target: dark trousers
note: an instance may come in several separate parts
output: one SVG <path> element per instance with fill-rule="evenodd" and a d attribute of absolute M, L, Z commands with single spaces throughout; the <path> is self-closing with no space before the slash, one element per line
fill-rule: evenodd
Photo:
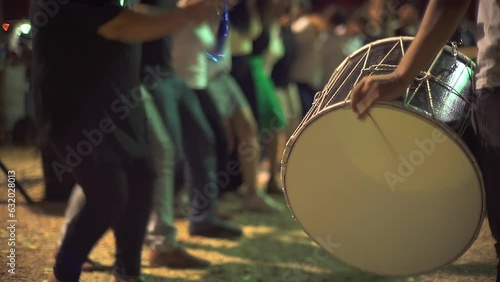
<path fill-rule="evenodd" d="M 74 168 L 74 175 L 77 181 L 82 187 L 87 202 L 83 208 L 70 223 L 56 259 L 54 273 L 58 279 L 67 282 L 73 282 L 79 280 L 81 266 L 84 262 L 92 248 L 99 239 L 109 228 L 113 229 L 116 241 L 116 256 L 114 268 L 114 272 L 118 277 L 137 276 L 141 271 L 141 255 L 144 238 L 152 204 L 154 173 L 150 158 L 146 159 L 137 159 L 121 167 L 101 166 L 96 166 L 85 161 L 78 166 Z"/>
<path fill-rule="evenodd" d="M 231 75 L 235 80 L 238 84 L 243 92 L 251 108 L 253 113 L 256 120 L 259 120 L 257 103 L 256 90 L 254 79 L 252 74 L 253 72 L 250 63 L 251 55 L 247 55 L 243 56 L 232 56 L 232 64 Z"/>
<path fill-rule="evenodd" d="M 223 121 L 219 113 L 217 108 L 209 94 L 206 90 L 195 90 L 196 93 L 200 102 L 203 111 L 214 133 L 215 141 L 215 146 L 217 158 L 217 183 L 219 191 L 228 187 L 222 187 L 221 181 L 218 176 L 220 172 L 224 172 L 227 170 L 226 166 L 228 159 L 228 145 L 227 132 L 224 125 Z"/>
<path fill-rule="evenodd" d="M 297 83 L 297 85 L 299 92 L 302 104 L 303 113 L 303 117 L 305 116 L 312 106 L 313 101 L 315 96 L 318 91 L 313 88 L 309 85 L 304 83 Z"/>
<path fill-rule="evenodd" d="M 485 186 L 487 213 L 489 223 L 493 237 L 497 243 L 500 235 L 500 172 L 499 174 L 500 165 L 500 88 L 486 89 L 477 91 L 476 100 L 473 107 L 473 123 L 478 141 L 476 153 L 477 159 L 482 172 Z M 496 243 L 497 256 L 500 256 L 500 246 Z"/>
<path fill-rule="evenodd" d="M 76 182 L 72 174 L 65 174 L 58 176 L 52 166 L 52 163 L 57 160 L 57 154 L 50 148 L 45 148 L 41 150 L 42 158 L 42 166 L 44 175 L 45 191 L 44 199 L 48 201 L 65 201 L 68 199 L 71 192 Z"/>

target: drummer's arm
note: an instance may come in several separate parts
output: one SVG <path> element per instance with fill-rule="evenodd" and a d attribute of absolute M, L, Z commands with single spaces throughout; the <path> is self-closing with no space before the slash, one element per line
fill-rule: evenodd
<path fill-rule="evenodd" d="M 458 26 L 468 7 L 471 0 L 431 0 L 424 15 L 420 28 L 411 45 L 402 59 L 395 73 L 406 82 L 409 84 L 418 74 L 422 70 L 429 65 L 448 40 L 453 34 Z"/>

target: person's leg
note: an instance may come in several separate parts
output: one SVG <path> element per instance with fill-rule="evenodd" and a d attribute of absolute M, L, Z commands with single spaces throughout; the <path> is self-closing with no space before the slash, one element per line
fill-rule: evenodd
<path fill-rule="evenodd" d="M 235 80 L 240 87 L 244 94 L 249 104 L 255 119 L 258 121 L 258 113 L 257 98 L 255 92 L 256 90 L 252 74 L 252 70 L 250 66 L 250 56 L 236 56 L 232 58 L 232 64 L 231 75 Z"/>
<path fill-rule="evenodd" d="M 176 247 L 176 238 L 177 230 L 174 225 L 174 213 L 173 209 L 174 203 L 174 180 L 175 158 L 175 148 L 169 133 L 167 131 L 150 94 L 147 90 L 143 88 L 143 101 L 147 117 L 148 117 L 149 134 L 151 141 L 151 146 L 153 153 L 153 163 L 156 174 L 156 177 L 153 183 L 154 187 L 154 195 L 153 206 L 150 220 L 148 226 L 146 240 L 153 250 L 158 250 L 172 248 Z"/>
<path fill-rule="evenodd" d="M 289 104 L 290 110 L 290 121 L 288 129 L 287 138 L 291 136 L 296 129 L 300 123 L 302 118 L 302 104 L 301 104 L 299 91 L 297 85 L 294 83 L 290 83 L 287 89 L 287 99 Z"/>
<path fill-rule="evenodd" d="M 500 175 L 497 170 L 500 166 L 500 113 L 498 110 L 500 106 L 500 87 L 493 89 L 478 91 L 477 99 L 473 109 L 473 121 L 479 141 L 477 152 L 477 158 L 482 172 L 485 188 L 488 220 L 493 238 L 495 239 L 495 246 L 497 257 L 500 257 L 500 247 L 498 242 L 500 234 Z M 496 274 L 500 276 L 500 272 Z"/>
<path fill-rule="evenodd" d="M 235 113 L 231 120 L 233 127 L 238 139 L 237 151 L 239 162 L 241 166 L 244 185 L 246 186 L 246 196 L 244 200 L 243 209 L 254 212 L 264 212 L 269 213 L 280 210 L 280 206 L 271 198 L 258 189 L 258 184 L 257 179 L 260 156 L 259 142 L 257 136 L 257 126 L 249 107 L 244 107 Z"/>
<path fill-rule="evenodd" d="M 169 133 L 167 132 L 160 115 L 156 107 L 150 94 L 146 89 L 142 89 L 144 98 L 143 101 L 149 121 L 149 127 L 151 139 L 151 145 L 153 152 L 153 163 L 157 176 L 154 181 L 154 195 L 153 206 L 147 230 L 146 241 L 151 249 L 149 260 L 150 266 L 165 266 L 176 268 L 204 267 L 209 265 L 208 261 L 202 260 L 192 256 L 179 246 L 176 239 L 177 229 L 174 224 L 174 181 L 175 159 L 175 148 Z"/>
<path fill-rule="evenodd" d="M 60 239 L 59 244 L 61 244 L 64 238 L 69 224 L 85 205 L 85 196 L 83 190 L 81 186 L 77 184 L 74 187 L 70 196 L 65 212 L 65 221 L 61 231 L 61 235 Z"/>
<path fill-rule="evenodd" d="M 257 133 L 257 125 L 250 106 L 240 88 L 234 79 L 228 74 L 222 74 L 210 80 L 208 90 L 209 94 L 217 104 L 220 113 L 225 116 L 228 121 L 227 127 L 231 137 L 236 139 L 235 148 L 242 174 L 245 196 L 243 208 L 250 211 L 265 212 L 270 212 L 275 210 L 270 198 L 258 191 L 257 176 L 260 150 Z M 233 171 L 229 172 L 229 176 Z"/>
<path fill-rule="evenodd" d="M 214 133 L 215 139 L 215 144 L 217 160 L 217 172 L 224 172 L 228 157 L 229 150 L 228 145 L 228 131 L 224 128 L 224 123 L 216 107 L 207 90 L 203 89 L 204 90 L 195 90 L 201 107 L 206 118 L 211 128 Z M 219 190 L 226 188 L 221 181 L 223 179 L 217 179 L 217 182 Z"/>
<path fill-rule="evenodd" d="M 151 92 L 161 116 L 181 155 L 178 159 L 185 162 L 186 184 L 189 189 L 191 202 L 190 221 L 190 230 L 192 234 L 220 237 L 235 237 L 234 229 L 228 228 L 216 218 L 214 209 L 215 205 L 215 198 L 218 192 L 215 185 L 216 163 L 214 135 L 204 115 L 195 93 L 189 89 L 183 81 L 173 74 L 170 79 Z M 161 89 L 168 87 L 166 92 Z M 170 91 L 171 95 L 164 94 Z M 241 231 L 239 231 L 237 236 L 241 235 Z"/>
<path fill-rule="evenodd" d="M 213 199 L 209 198 L 203 190 L 205 185 L 215 182 L 216 163 L 215 148 L 215 138 L 205 117 L 195 93 L 178 77 L 174 76 L 167 81 L 164 81 L 159 87 L 151 92 L 156 104 L 163 119 L 168 132 L 171 133 L 176 146 L 180 149 L 181 157 L 177 158 L 177 165 L 183 165 L 186 178 L 186 185 L 196 192 L 191 193 L 193 203 L 201 202 L 203 207 L 198 218 L 208 221 L 215 220 L 215 216 L 213 212 Z"/>
<path fill-rule="evenodd" d="M 276 95 L 281 106 L 283 110 L 283 112 L 287 120 L 288 124 L 286 130 L 285 128 L 285 132 L 289 132 L 288 127 L 293 125 L 292 120 L 293 116 L 290 101 L 288 97 L 288 90 L 287 88 L 277 87 L 276 90 Z"/>
<path fill-rule="evenodd" d="M 190 234 L 200 236 L 213 237 L 232 238 L 241 236 L 242 232 L 239 228 L 233 227 L 221 221 L 216 213 L 216 200 L 219 194 L 217 182 L 217 163 L 214 133 L 204 113 L 197 96 L 193 91 L 186 86 L 184 82 L 179 81 L 179 91 L 182 97 L 180 104 L 182 127 L 190 130 L 183 130 L 183 139 L 185 142 L 186 153 L 188 164 L 186 168 L 191 176 L 190 190 L 191 208 L 189 217 L 190 223 Z"/>
<path fill-rule="evenodd" d="M 44 176 L 45 191 L 44 200 L 49 201 L 67 201 L 70 194 L 75 183 L 73 175 L 69 174 L 65 174 L 61 176 L 57 175 L 52 167 L 52 163 L 57 160 L 57 156 L 52 148 L 47 147 L 41 150 L 42 160 L 42 165 Z"/>
<path fill-rule="evenodd" d="M 237 145 L 236 147 L 238 159 L 240 163 L 242 172 L 243 182 L 247 190 L 248 196 L 253 196 L 257 195 L 258 186 L 257 179 L 260 148 L 257 133 L 257 126 L 250 107 L 245 107 L 239 110 L 230 118 L 230 126 L 235 133 L 237 138 Z"/>
<path fill-rule="evenodd" d="M 298 91 L 299 91 L 302 105 L 302 117 L 304 117 L 311 108 L 316 94 L 316 91 L 309 86 L 309 85 L 302 83 L 297 83 Z"/>
<path fill-rule="evenodd" d="M 109 228 L 119 220 L 125 209 L 128 199 L 128 186 L 126 174 L 123 169 L 118 168 L 100 167 L 96 167 L 83 162 L 81 165 L 75 168 L 75 175 L 84 192 L 86 201 L 85 205 L 69 224 L 57 256 L 54 268 L 54 274 L 57 279 L 61 281 L 68 282 L 78 281 L 80 275 L 81 267 L 95 243 L 104 233 Z"/>
<path fill-rule="evenodd" d="M 126 202 L 125 209 L 121 215 L 117 223 L 112 226 L 116 241 L 115 263 L 113 273 L 116 278 L 126 280 L 130 277 L 139 277 L 141 272 L 141 256 L 148 220 L 150 216 L 154 189 L 153 184 L 156 177 L 151 158 L 134 160 L 131 164 L 127 165 L 124 170 L 128 198 Z"/>
<path fill-rule="evenodd" d="M 278 152 L 280 152 L 279 145 L 283 135 L 283 129 L 286 128 L 287 122 L 283 109 L 276 95 L 276 88 L 270 77 L 265 73 L 262 56 L 254 56 L 251 60 L 252 75 L 255 83 L 258 106 L 259 116 L 258 122 L 259 126 L 259 133 L 261 141 L 264 145 L 265 149 L 265 156 L 269 162 L 270 170 L 269 168 L 270 178 L 268 184 L 268 191 L 271 192 L 281 191 L 281 187 L 278 175 L 280 167 L 279 161 L 281 156 L 278 157 Z"/>
<path fill-rule="evenodd" d="M 61 230 L 61 235 L 55 252 L 55 256 L 57 256 L 58 250 L 64 239 L 66 232 L 67 228 L 70 223 L 85 205 L 85 196 L 81 186 L 77 184 L 74 187 L 69 199 L 65 212 L 65 221 Z M 82 266 L 82 271 L 85 272 L 108 269 L 109 268 L 96 262 L 87 257 L 87 258 Z"/>
<path fill-rule="evenodd" d="M 268 183 L 268 193 L 275 194 L 282 194 L 281 186 L 280 183 L 279 174 L 281 155 L 282 150 L 279 149 L 280 145 L 280 141 L 283 137 L 284 132 L 277 127 L 271 131 L 271 135 L 268 139 L 266 143 L 266 154 L 270 164 L 270 170 L 269 168 L 270 177 Z"/>

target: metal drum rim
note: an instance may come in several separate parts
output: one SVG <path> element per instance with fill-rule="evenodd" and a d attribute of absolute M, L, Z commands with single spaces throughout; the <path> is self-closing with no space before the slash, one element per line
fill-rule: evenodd
<path fill-rule="evenodd" d="M 352 53 L 347 57 L 342 62 L 339 66 L 339 67 L 343 65 L 348 61 L 351 59 L 364 51 L 374 45 L 378 45 L 384 43 L 400 41 L 401 42 L 412 42 L 414 41 L 414 37 L 410 36 L 401 36 L 397 37 L 390 37 L 382 39 L 380 39 L 364 45 L 357 50 Z M 457 57 L 467 62 L 472 68 L 476 68 L 476 63 L 471 59 L 464 54 L 460 52 L 457 49 Z M 453 53 L 453 48 L 450 46 L 446 45 L 441 49 L 443 49 L 451 53 Z"/>

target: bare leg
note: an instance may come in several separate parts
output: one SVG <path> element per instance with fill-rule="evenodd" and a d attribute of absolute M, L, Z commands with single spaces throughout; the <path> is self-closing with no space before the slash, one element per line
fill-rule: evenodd
<path fill-rule="evenodd" d="M 266 145 L 266 154 L 270 164 L 270 170 L 269 168 L 270 177 L 268 185 L 269 192 L 274 193 L 281 193 L 281 185 L 278 178 L 279 172 L 279 164 L 281 160 L 281 156 L 280 152 L 282 152 L 279 147 L 281 137 L 283 137 L 284 133 L 283 131 L 275 131 L 269 141 Z"/>
<path fill-rule="evenodd" d="M 257 126 L 250 108 L 249 107 L 245 107 L 233 115 L 230 120 L 231 131 L 233 131 L 238 141 L 237 152 L 242 171 L 242 177 L 248 191 L 248 196 L 253 196 L 257 195 L 257 179 L 259 156 L 260 146 L 258 142 L 257 131 Z"/>
<path fill-rule="evenodd" d="M 273 212 L 278 210 L 281 208 L 271 198 L 264 194 L 259 192 L 257 181 L 257 177 L 259 164 L 259 146 L 256 123 L 250 108 L 249 107 L 245 107 L 234 115 L 231 119 L 231 127 L 238 141 L 237 149 L 239 161 L 241 166 L 243 182 L 247 189 L 244 204 L 244 209 L 249 211 L 260 212 Z"/>
<path fill-rule="evenodd" d="M 284 136 L 285 142 L 293 133 L 301 120 L 302 110 L 300 98 L 299 93 L 297 88 L 295 84 L 291 84 L 286 88 L 277 88 L 276 93 L 279 101 L 284 111 L 285 117 L 287 118 L 288 124 L 284 131 Z"/>

